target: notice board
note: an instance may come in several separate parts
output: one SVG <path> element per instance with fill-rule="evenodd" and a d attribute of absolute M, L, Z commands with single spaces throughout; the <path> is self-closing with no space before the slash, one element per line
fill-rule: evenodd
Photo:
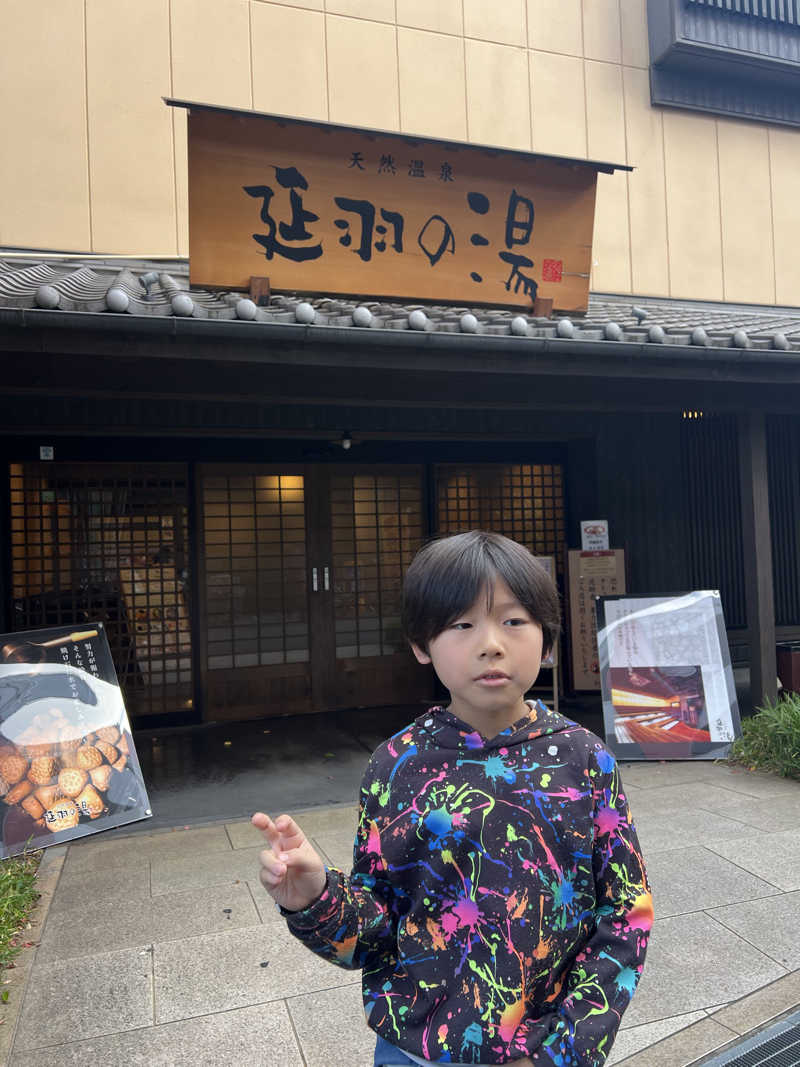
<path fill-rule="evenodd" d="M 535 297 L 552 298 L 555 308 L 583 312 L 588 306 L 597 173 L 614 171 L 614 166 L 464 145 L 329 125 L 190 106 L 188 129 L 190 276 L 192 286 L 248 289 L 251 277 L 268 277 L 272 290 L 510 306 L 531 308 Z"/>
<path fill-rule="evenodd" d="M 570 617 L 570 636 L 573 688 L 577 690 L 590 690 L 597 691 L 601 690 L 597 640 L 597 625 L 595 609 L 595 597 L 626 593 L 624 550 L 616 550 L 588 551 L 570 550 L 568 554 L 569 609 Z"/>

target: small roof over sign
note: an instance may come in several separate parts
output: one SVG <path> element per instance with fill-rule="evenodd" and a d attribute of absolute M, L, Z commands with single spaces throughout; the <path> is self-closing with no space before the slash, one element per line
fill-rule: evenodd
<path fill-rule="evenodd" d="M 162 97 L 168 106 L 189 110 L 215 112 L 276 120 L 282 123 L 315 126 L 329 130 L 346 130 L 370 136 L 391 136 L 401 138 L 410 145 L 426 143 L 456 150 L 462 148 L 476 149 L 490 153 L 534 159 L 549 160 L 582 167 L 587 167 L 599 172 L 611 174 L 616 171 L 634 171 L 634 167 L 627 164 L 533 152 L 461 141 L 457 139 L 443 139 L 397 131 L 381 131 L 366 127 L 336 124 L 321 120 L 301 119 L 284 115 L 247 109 L 242 109 L 170 97 Z"/>

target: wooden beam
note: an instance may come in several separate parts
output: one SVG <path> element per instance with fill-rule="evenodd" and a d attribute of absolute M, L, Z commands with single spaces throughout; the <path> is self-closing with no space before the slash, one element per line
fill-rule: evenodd
<path fill-rule="evenodd" d="M 753 709 L 762 705 L 765 700 L 775 700 L 777 696 L 777 678 L 775 620 L 765 417 L 764 412 L 750 412 L 739 416 L 739 453 L 744 571 L 750 659 L 750 684 Z"/>

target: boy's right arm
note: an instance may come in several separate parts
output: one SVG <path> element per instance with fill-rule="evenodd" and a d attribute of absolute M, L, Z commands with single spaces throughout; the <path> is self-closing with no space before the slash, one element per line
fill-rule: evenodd
<path fill-rule="evenodd" d="M 355 843 L 353 869 L 349 876 L 334 868 L 326 867 L 296 823 L 287 816 L 279 816 L 268 830 L 269 817 L 260 812 L 253 816 L 252 823 L 264 832 L 270 847 L 260 854 L 262 868 L 261 881 L 270 894 L 284 909 L 296 913 L 287 916 L 289 931 L 318 955 L 346 969 L 361 969 L 369 957 L 377 953 L 396 952 L 397 916 L 393 903 L 394 896 L 380 851 L 379 838 L 368 815 L 370 792 L 362 785 L 359 827 Z"/>

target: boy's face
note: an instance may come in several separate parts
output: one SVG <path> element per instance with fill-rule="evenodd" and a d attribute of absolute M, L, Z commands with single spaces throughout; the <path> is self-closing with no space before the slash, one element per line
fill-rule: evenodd
<path fill-rule="evenodd" d="M 496 577 L 490 588 L 492 607 L 488 607 L 485 592 L 445 630 L 430 641 L 427 652 L 412 644 L 415 656 L 420 663 L 432 663 L 438 677 L 451 694 L 450 710 L 485 736 L 493 736 L 525 714 L 524 694 L 531 687 L 540 670 L 543 640 L 541 627 L 520 604 L 502 579 Z"/>

